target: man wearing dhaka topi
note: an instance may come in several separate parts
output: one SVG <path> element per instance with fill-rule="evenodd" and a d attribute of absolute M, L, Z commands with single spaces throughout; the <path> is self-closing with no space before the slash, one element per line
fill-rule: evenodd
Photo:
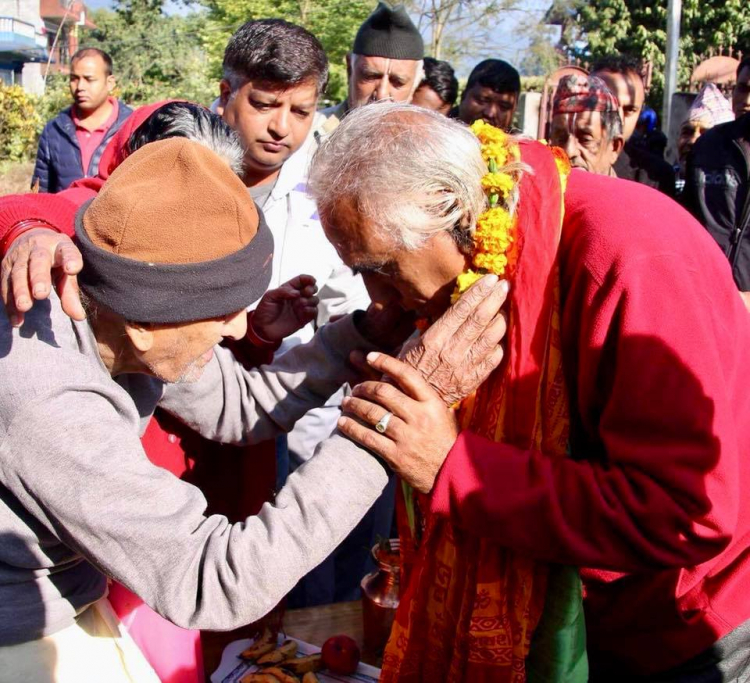
<path fill-rule="evenodd" d="M 507 279 L 510 285 L 505 317 L 490 324 L 507 327 L 503 363 L 473 392 L 444 373 L 429 380 L 455 411 L 437 410 L 423 387 L 403 380 L 402 363 L 381 354 L 375 364 L 397 384 L 374 381 L 360 383 L 345 403 L 338 429 L 385 459 L 400 476 L 399 521 L 405 588 L 383 661 L 382 681 L 405 683 L 584 683 L 740 681 L 750 675 L 750 567 L 746 558 L 750 532 L 750 410 L 745 379 L 750 371 L 750 319 L 733 283 L 729 265 L 704 229 L 672 200 L 645 186 L 571 168 L 563 154 L 537 142 L 515 139 L 481 122 L 467 128 L 436 113 L 397 103 L 377 103 L 352 111 L 321 146 L 312 164 L 311 185 L 326 233 L 348 266 L 362 273 L 373 301 L 417 312 L 431 336 L 445 325 L 439 318 L 456 295 L 485 272 Z M 403 354 L 427 376 L 437 364 L 417 347 Z"/>

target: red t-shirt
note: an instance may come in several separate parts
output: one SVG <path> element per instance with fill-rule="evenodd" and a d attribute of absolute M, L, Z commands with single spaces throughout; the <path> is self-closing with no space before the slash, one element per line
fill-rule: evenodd
<path fill-rule="evenodd" d="M 573 170 L 565 199 L 565 215 L 561 246 L 562 346 L 572 414 L 571 458 L 553 458 L 462 432 L 441 469 L 431 498 L 432 510 L 464 529 L 476 530 L 510 548 L 547 561 L 582 567 L 590 663 L 601 680 L 666 670 L 690 659 L 750 618 L 750 394 L 750 319 L 733 282 L 729 264 L 711 237 L 688 213 L 663 194 L 635 183 Z"/>
<path fill-rule="evenodd" d="M 75 106 L 73 106 L 71 116 L 75 126 L 76 132 L 76 137 L 80 148 L 82 165 L 84 176 L 89 176 L 89 167 L 92 158 L 96 150 L 102 142 L 106 134 L 111 127 L 117 120 L 119 107 L 117 99 L 109 96 L 108 101 L 112 106 L 112 110 L 110 116 L 100 125 L 96 128 L 92 130 L 84 126 L 82 122 L 77 115 Z"/>

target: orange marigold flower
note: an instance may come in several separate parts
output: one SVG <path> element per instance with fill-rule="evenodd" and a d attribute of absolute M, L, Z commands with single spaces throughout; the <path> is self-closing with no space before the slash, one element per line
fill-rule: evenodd
<path fill-rule="evenodd" d="M 504 142 L 508 137 L 505 132 L 489 124 L 482 120 L 478 120 L 471 125 L 471 129 L 482 144 L 497 142 Z"/>
<path fill-rule="evenodd" d="M 477 223 L 476 235 L 483 235 L 504 233 L 508 233 L 511 229 L 513 222 L 513 218 L 508 211 L 499 206 L 495 206 L 482 213 L 479 217 Z"/>

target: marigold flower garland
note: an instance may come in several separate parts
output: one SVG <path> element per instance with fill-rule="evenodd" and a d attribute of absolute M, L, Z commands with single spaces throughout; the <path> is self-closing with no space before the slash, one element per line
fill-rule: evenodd
<path fill-rule="evenodd" d="M 503 277 L 515 262 L 517 240 L 515 235 L 516 219 L 510 208 L 511 196 L 520 178 L 520 171 L 517 166 L 521 158 L 519 146 L 511 136 L 480 119 L 470 127 L 480 141 L 482 156 L 488 167 L 488 173 L 481 179 L 482 186 L 488 198 L 488 209 L 479 216 L 473 238 L 474 242 L 473 267 L 459 275 L 452 299 L 454 301 L 475 282 L 486 274 L 492 273 Z"/>
<path fill-rule="evenodd" d="M 488 198 L 488 209 L 479 216 L 473 237 L 474 249 L 471 268 L 458 276 L 452 298 L 452 304 L 473 284 L 486 274 L 495 274 L 501 277 L 507 277 L 515 264 L 518 254 L 518 241 L 516 231 L 517 216 L 511 210 L 512 193 L 520 180 L 521 170 L 521 155 L 518 143 L 511 135 L 479 119 L 470 128 L 481 143 L 481 154 L 489 170 L 482 179 L 481 184 Z M 406 514 L 412 537 L 417 545 L 420 535 L 417 527 L 414 491 L 406 482 L 402 481 Z M 550 147 L 560 178 L 563 197 L 571 168 L 570 162 L 565 152 L 557 147 Z M 430 324 L 426 319 L 417 322 L 417 326 L 423 333 Z"/>
<path fill-rule="evenodd" d="M 520 179 L 520 150 L 516 141 L 509 134 L 479 119 L 470 128 L 480 141 L 482 156 L 488 168 L 488 172 L 482 179 L 481 184 L 488 198 L 488 208 L 478 218 L 473 236 L 474 248 L 472 263 L 473 267 L 458 276 L 452 298 L 453 303 L 475 282 L 485 275 L 490 273 L 505 276 L 515 262 L 517 241 L 515 233 L 516 219 L 510 208 L 511 195 Z M 414 541 L 418 544 L 421 529 L 417 529 L 416 508 L 413 489 L 403 480 L 402 487 L 408 524 Z M 418 321 L 418 326 L 423 332 L 429 325 L 427 320 Z"/>

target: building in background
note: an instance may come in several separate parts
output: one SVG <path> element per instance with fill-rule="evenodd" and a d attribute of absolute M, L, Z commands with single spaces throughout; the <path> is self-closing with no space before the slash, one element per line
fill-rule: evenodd
<path fill-rule="evenodd" d="M 40 95 L 43 88 L 43 72 L 48 58 L 47 45 L 47 38 L 40 12 L 40 0 L 0 0 L 0 81 L 9 85 L 19 84 L 29 92 Z"/>
<path fill-rule="evenodd" d="M 0 0 L 0 82 L 10 85 L 19 84 L 27 91 L 34 94 L 43 94 L 45 72 L 68 74 L 70 58 L 79 47 L 79 34 L 81 27 L 96 28 L 88 17 L 88 10 L 85 4 L 79 0 L 68 1 L 62 0 Z"/>
<path fill-rule="evenodd" d="M 40 0 L 40 13 L 47 33 L 47 48 L 52 57 L 50 65 L 50 73 L 69 73 L 70 57 L 78 50 L 80 31 L 82 27 L 89 28 L 97 27 L 88 18 L 88 8 L 79 0 L 68 2 L 61 0 Z"/>

